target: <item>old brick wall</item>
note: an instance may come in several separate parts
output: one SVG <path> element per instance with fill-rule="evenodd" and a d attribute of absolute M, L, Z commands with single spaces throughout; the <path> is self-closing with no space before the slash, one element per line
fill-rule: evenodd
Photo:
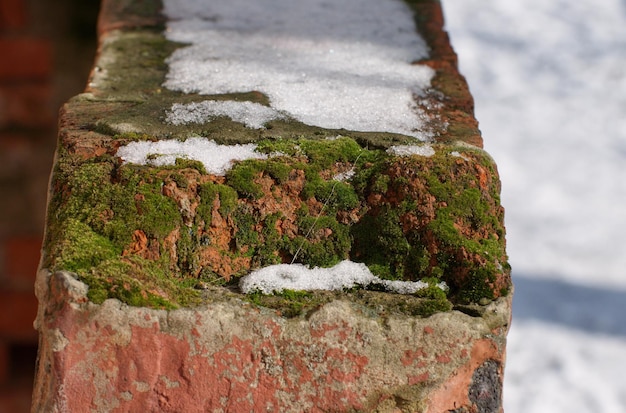
<path fill-rule="evenodd" d="M 0 5 L 0 411 L 17 413 L 30 411 L 31 390 L 37 346 L 37 335 L 32 325 L 36 312 L 37 303 L 33 291 L 36 270 L 38 265 L 44 220 L 47 186 L 56 140 L 57 111 L 62 102 L 83 89 L 92 62 L 95 49 L 95 23 L 99 4 L 98 0 L 1 0 Z"/>
<path fill-rule="evenodd" d="M 161 115 L 171 104 L 202 99 L 164 87 L 167 57 L 175 45 L 163 36 L 157 1 L 105 0 L 99 22 L 99 54 L 88 89 L 65 104 L 59 128 L 59 153 L 51 186 L 45 253 L 36 282 L 40 344 L 32 411 L 152 411 L 157 412 L 259 411 L 466 412 L 501 413 L 502 380 L 512 295 L 496 166 L 484 150 L 467 85 L 457 69 L 456 58 L 445 33 L 439 0 L 412 0 L 408 3 L 431 51 L 426 60 L 404 62 L 433 69 L 431 84 L 424 91 L 425 129 L 433 127 L 433 142 L 418 143 L 406 136 L 351 136 L 295 120 L 274 119 L 259 139 L 274 149 L 277 142 L 295 145 L 275 159 L 233 164 L 234 173 L 225 176 L 183 158 L 173 178 L 173 169 L 122 164 L 122 145 L 198 135 L 231 145 L 248 142 L 259 133 L 238 119 L 209 119 L 190 126 L 169 123 Z M 334 293 L 322 291 L 276 295 L 247 294 L 235 284 L 246 271 L 290 260 L 300 235 L 315 248 L 307 265 L 332 266 L 337 259 L 332 243 L 344 245 L 340 255 L 380 267 L 381 255 L 418 271 L 401 273 L 405 281 L 434 277 L 423 293 L 401 296 L 376 286 L 361 286 Z M 340 208 L 320 214 L 336 190 L 305 193 L 300 188 L 331 180 L 348 168 L 358 175 L 343 187 L 358 200 L 354 212 Z M 316 214 L 329 220 L 308 240 L 312 227 L 305 222 Z M 263 92 L 245 90 L 247 104 L 264 98 Z M 354 238 L 336 243 L 331 236 L 344 230 Z M 283 205 L 279 227 L 269 206 Z M 241 257 L 246 268 L 235 275 L 231 263 Z M 228 104 L 242 97 L 226 94 L 218 96 Z M 333 149 L 347 141 L 356 152 Z M 243 185 L 243 181 L 259 186 L 258 195 Z M 360 156 L 377 156 L 357 165 Z M 366 232 L 380 232 L 380 237 L 368 237 Z M 413 149 L 407 152 L 392 150 L 405 146 Z M 226 205 L 237 206 L 237 217 Z M 318 158 L 331 163 L 322 168 Z"/>

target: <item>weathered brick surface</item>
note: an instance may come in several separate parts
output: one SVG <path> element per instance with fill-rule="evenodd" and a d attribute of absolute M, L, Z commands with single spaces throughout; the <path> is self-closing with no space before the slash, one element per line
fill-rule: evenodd
<path fill-rule="evenodd" d="M 275 311 L 256 307 L 236 298 L 201 308 L 169 311 L 130 307 L 112 299 L 98 306 L 86 299 L 87 287 L 66 273 L 50 274 L 42 270 L 38 275 L 37 292 L 40 302 L 40 315 L 37 321 L 42 343 L 33 411 L 82 411 L 215 412 L 321 412 L 325 411 L 444 412 L 472 405 L 470 390 L 477 370 L 490 363 L 495 367 L 486 373 L 493 382 L 500 383 L 504 362 L 505 339 L 510 302 L 501 298 L 485 308 L 482 317 L 473 317 L 456 311 L 440 313 L 424 319 L 401 315 L 375 316 L 367 308 L 340 300 L 324 305 L 308 317 L 286 319 Z M 481 389 L 483 398 L 489 398 L 498 407 L 484 412 L 500 411 L 501 388 Z"/>
<path fill-rule="evenodd" d="M 429 146 L 433 156 L 386 156 L 389 146 L 414 142 L 407 137 L 321 129 L 302 124 L 277 121 L 260 133 L 235 122 L 221 120 L 183 127 L 165 123 L 162 114 L 173 103 L 203 99 L 164 89 L 165 59 L 177 46 L 165 40 L 161 32 L 163 18 L 156 13 L 157 2 L 104 1 L 99 21 L 100 49 L 86 92 L 72 99 L 61 111 L 57 157 L 52 178 L 43 260 L 37 279 L 39 354 L 33 411 L 289 411 L 466 412 L 501 412 L 502 379 L 512 291 L 504 241 L 503 210 L 499 203 L 500 186 L 494 161 L 482 150 L 482 139 L 473 115 L 473 101 L 444 30 L 440 2 L 433 0 L 409 1 L 432 54 L 423 63 L 436 71 L 422 103 L 435 133 Z M 430 277 L 451 286 L 447 296 L 439 290 L 431 296 L 400 296 L 383 292 L 357 289 L 336 293 L 315 292 L 305 296 L 244 296 L 233 281 L 246 272 L 274 262 L 291 262 L 296 235 L 305 233 L 299 215 L 304 210 L 331 223 L 314 234 L 311 256 L 323 245 L 338 257 L 381 265 L 400 278 L 413 281 Z M 136 140 L 186 139 L 197 134 L 230 144 L 262 140 L 302 143 L 301 153 L 243 175 L 248 180 L 213 175 L 197 164 L 184 162 L 171 168 L 123 166 L 116 154 L 119 147 Z M 304 196 L 311 164 L 323 186 L 338 173 L 357 169 L 355 159 L 313 165 L 315 156 L 302 149 L 313 141 L 356 147 L 372 159 L 359 166 L 359 184 L 345 190 L 357 198 L 349 207 L 336 206 L 333 214 L 323 211 L 324 198 L 315 191 Z M 238 98 L 267 105 L 267 97 L 252 90 Z M 345 135 L 331 141 L 319 137 Z M 386 160 L 377 164 L 376 152 Z"/>

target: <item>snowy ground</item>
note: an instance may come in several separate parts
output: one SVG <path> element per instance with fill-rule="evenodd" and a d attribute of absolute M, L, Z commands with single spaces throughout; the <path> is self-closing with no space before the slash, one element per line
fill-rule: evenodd
<path fill-rule="evenodd" d="M 626 2 L 622 0 L 583 0 L 576 2 L 561 0 L 443 0 L 447 28 L 476 101 L 476 115 L 480 122 L 487 149 L 496 159 L 503 181 L 503 203 L 507 212 L 508 247 L 516 288 L 513 329 L 510 334 L 505 387 L 505 412 L 510 413 L 566 412 L 613 413 L 626 412 L 626 319 L 626 58 Z"/>

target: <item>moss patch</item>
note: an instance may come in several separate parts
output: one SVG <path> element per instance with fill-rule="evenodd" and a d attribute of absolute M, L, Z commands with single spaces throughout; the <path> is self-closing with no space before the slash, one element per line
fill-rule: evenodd
<path fill-rule="evenodd" d="M 355 242 L 353 253 L 384 277 L 412 280 L 431 276 L 450 284 L 452 296 L 461 302 L 477 302 L 483 298 L 492 299 L 506 293 L 510 280 L 504 241 L 503 211 L 500 205 L 499 192 L 500 188 L 492 161 L 483 152 L 461 148 L 439 149 L 433 157 L 418 157 L 396 158 L 385 161 L 376 174 L 367 174 L 359 179 L 369 202 L 370 212 L 352 229 Z M 459 149 L 465 154 L 460 157 Z"/>
<path fill-rule="evenodd" d="M 446 281 L 451 288 L 449 296 L 430 288 L 416 296 L 400 297 L 375 291 L 287 293 L 277 297 L 251 297 L 254 303 L 280 309 L 286 316 L 303 314 L 327 300 L 346 295 L 370 309 L 424 315 L 471 303 L 483 302 L 507 293 L 511 282 L 504 246 L 503 210 L 499 205 L 499 184 L 494 164 L 484 153 L 463 147 L 437 146 L 435 157 L 394 157 L 384 151 L 392 145 L 415 144 L 414 138 L 391 133 L 328 130 L 287 119 L 268 122 L 263 130 L 250 129 L 223 116 L 200 124 L 170 125 L 164 121 L 168 109 L 175 103 L 183 104 L 207 100 L 249 101 L 270 106 L 268 97 L 257 91 L 217 95 L 182 94 L 162 87 L 167 71 L 166 58 L 183 45 L 166 40 L 160 26 L 110 33 L 103 43 L 92 92 L 75 97 L 65 108 L 57 163 L 53 175 L 44 266 L 73 271 L 90 286 L 90 298 L 96 303 L 113 296 L 133 305 L 168 308 L 195 304 L 199 295 L 194 286 L 204 284 L 233 287 L 239 277 L 258 267 L 294 261 L 326 267 L 346 258 L 366 263 L 373 273 L 385 279 Z M 435 1 L 409 0 L 408 4 L 416 11 L 416 20 L 436 59 L 424 62 L 437 71 L 432 86 L 417 102 L 431 117 L 432 129 L 439 132 L 438 141 L 462 140 L 480 145 L 480 134 L 472 114 L 473 104 L 465 83 L 456 70 L 456 59 L 434 13 L 441 7 Z M 172 167 L 143 167 L 121 164 L 114 149 L 132 141 L 184 138 L 200 135 L 224 144 L 256 142 L 259 152 L 273 156 L 268 159 L 237 162 L 224 178 L 210 175 L 199 162 L 178 159 Z M 126 12 L 147 18 L 155 14 L 159 1 L 125 2 Z"/>
<path fill-rule="evenodd" d="M 197 162 L 179 161 L 171 167 L 152 167 L 121 164 L 119 159 L 107 155 L 86 160 L 62 151 L 54 173 L 55 196 L 51 199 L 49 242 L 56 242 L 45 259 L 48 268 L 71 270 L 91 286 L 91 299 L 100 300 L 108 294 L 132 305 L 164 307 L 192 304 L 199 294 L 191 287 L 197 283 L 229 284 L 256 268 L 279 263 L 300 262 L 310 266 L 329 267 L 345 259 L 366 263 L 372 272 L 384 279 L 445 281 L 450 287 L 450 297 L 428 290 L 415 296 L 411 304 L 394 304 L 396 310 L 423 315 L 450 308 L 450 302 L 471 303 L 504 295 L 509 285 L 497 176 L 491 160 L 481 152 L 463 148 L 437 147 L 434 157 L 396 157 L 383 151 L 364 148 L 353 138 L 319 139 L 260 139 L 257 149 L 270 158 L 236 162 L 224 178 L 210 175 Z M 290 301 L 295 307 L 282 309 L 288 314 L 298 314 L 318 304 L 310 295 L 267 298 L 267 306 Z"/>
<path fill-rule="evenodd" d="M 246 300 L 256 305 L 276 310 L 282 315 L 289 318 L 306 316 L 315 311 L 325 304 L 335 300 L 346 299 L 358 306 L 361 311 L 373 316 L 382 317 L 393 315 L 409 315 L 415 317 L 427 317 L 436 313 L 449 311 L 452 309 L 452 305 L 442 290 L 433 285 L 419 294 L 409 295 L 400 295 L 365 289 L 355 289 L 343 291 L 302 291 L 284 290 L 280 293 L 269 295 L 259 293 L 247 294 Z"/>

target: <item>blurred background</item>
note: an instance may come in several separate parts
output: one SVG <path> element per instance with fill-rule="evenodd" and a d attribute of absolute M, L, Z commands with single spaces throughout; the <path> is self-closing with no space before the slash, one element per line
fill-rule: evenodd
<path fill-rule="evenodd" d="M 502 202 L 506 210 L 507 241 L 515 286 L 512 329 L 509 335 L 504 391 L 505 413 L 626 413 L 626 234 L 626 0 L 524 0 L 443 0 L 446 26 L 475 100 L 476 113 L 487 149 L 496 159 L 503 183 Z"/>
<path fill-rule="evenodd" d="M 505 387 L 505 412 L 510 413 L 626 413 L 626 320 L 626 0 L 550 0 L 443 0 L 446 26 L 476 102 L 476 111 L 487 149 L 497 161 L 503 182 L 503 202 L 507 213 L 508 247 L 515 285 L 514 320 L 509 339 Z M 56 116 L 61 103 L 83 90 L 96 50 L 95 24 L 99 4 L 98 0 L 0 0 L 0 413 L 29 412 L 37 339 L 32 323 L 37 309 L 32 285 L 39 258 L 44 221 L 46 189 L 56 140 Z"/>
<path fill-rule="evenodd" d="M 47 185 L 55 148 L 57 113 L 63 102 L 84 89 L 96 49 L 96 23 L 99 0 L 0 0 L 0 413 L 16 413 L 29 412 L 38 336 L 32 327 L 37 305 L 33 289 L 43 233 Z"/>

